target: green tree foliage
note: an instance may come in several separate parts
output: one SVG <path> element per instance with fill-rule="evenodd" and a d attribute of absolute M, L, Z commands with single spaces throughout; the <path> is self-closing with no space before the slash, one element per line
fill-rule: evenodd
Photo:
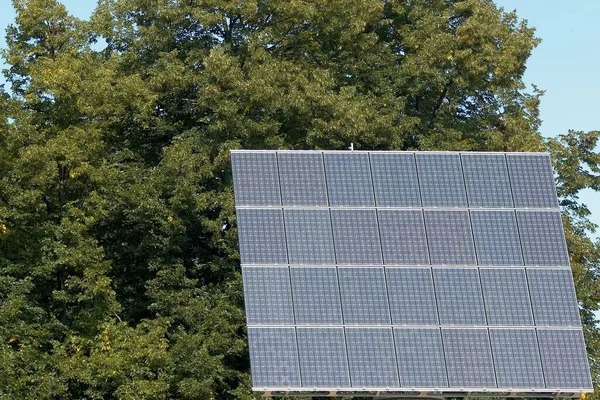
<path fill-rule="evenodd" d="M 12 0 L 17 13 L 15 24 L 7 29 L 6 76 L 8 90 L 0 98 L 0 398 L 83 398 L 164 399 L 255 398 L 250 389 L 229 154 L 231 148 L 345 149 L 352 141 L 359 149 L 551 150 L 555 161 L 569 244 L 595 378 L 600 341 L 597 328 L 599 247 L 586 234 L 595 227 L 588 221 L 589 211 L 576 197 L 583 188 L 598 189 L 597 133 L 572 132 L 548 143 L 538 134 L 540 91 L 526 92 L 522 78 L 528 56 L 539 41 L 531 27 L 487 0 L 317 1 L 291 0 L 232 1 L 218 0 L 101 0 L 89 22 L 71 17 L 57 0 Z"/>

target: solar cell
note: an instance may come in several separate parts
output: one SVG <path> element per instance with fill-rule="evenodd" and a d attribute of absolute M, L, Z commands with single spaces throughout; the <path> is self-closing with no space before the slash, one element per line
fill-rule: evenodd
<path fill-rule="evenodd" d="M 248 324 L 293 324 L 294 322 L 289 271 L 289 267 L 242 267 L 246 317 Z"/>
<path fill-rule="evenodd" d="M 387 387 L 399 387 L 399 381 L 392 332 L 392 328 L 345 328 L 352 387 L 372 387 L 376 388 Z"/>
<path fill-rule="evenodd" d="M 284 212 L 286 236 L 287 240 L 289 261 L 293 264 L 334 264 L 335 260 L 332 231 L 329 210 L 309 210 L 287 209 Z"/>
<path fill-rule="evenodd" d="M 455 264 L 462 265 L 475 265 L 476 263 L 473 239 L 468 211 L 439 211 L 427 210 L 424 212 L 429 251 L 432 265 L 438 265 Z"/>
<path fill-rule="evenodd" d="M 581 330 L 553 330 L 539 329 L 537 331 L 542 363 L 547 388 L 574 389 L 578 389 L 593 388 L 592 384 L 583 335 Z"/>
<path fill-rule="evenodd" d="M 448 207 L 454 206 L 467 207 L 467 201 L 461 164 L 460 156 L 455 154 L 416 153 L 416 159 L 422 198 L 423 207 Z"/>
<path fill-rule="evenodd" d="M 350 324 L 360 323 L 367 324 L 390 324 L 390 314 L 384 272 L 383 268 L 375 268 L 371 267 L 359 268 L 350 267 L 352 268 L 339 268 L 338 271 L 340 288 L 342 301 L 343 317 L 345 323 Z"/>
<path fill-rule="evenodd" d="M 386 275 L 392 319 L 392 324 L 438 324 L 438 317 L 432 277 L 432 272 L 430 268 L 386 268 Z"/>
<path fill-rule="evenodd" d="M 336 267 L 310 268 L 301 267 L 297 268 L 292 267 L 291 270 L 293 301 L 296 321 L 298 324 L 331 323 L 329 324 L 342 323 L 342 319 L 340 297 Z"/>
<path fill-rule="evenodd" d="M 287 328 L 262 328 L 248 327 L 248 336 L 253 385 L 255 387 L 281 387 L 285 388 L 290 387 L 301 387 L 298 353 L 295 330 L 293 327 Z"/>
<path fill-rule="evenodd" d="M 513 203 L 510 184 L 507 167 L 506 159 L 504 154 L 488 154 L 462 153 L 461 156 L 469 205 L 472 207 L 513 207 Z"/>
<path fill-rule="evenodd" d="M 497 387 L 496 382 L 489 338 L 487 329 L 475 329 L 442 329 L 442 337 L 450 387 L 484 387 L 488 388 Z"/>
<path fill-rule="evenodd" d="M 283 215 L 281 209 L 237 209 L 237 219 L 241 260 L 245 264 L 285 264 L 288 262 L 283 223 Z"/>
<path fill-rule="evenodd" d="M 232 152 L 231 157 L 234 182 L 234 189 L 235 201 L 237 206 L 257 206 L 280 205 L 281 201 L 278 172 L 276 154 L 272 152 L 258 152 L 254 153 L 246 152 Z"/>
<path fill-rule="evenodd" d="M 517 218 L 524 258 L 525 265 L 560 266 L 569 266 L 569 261 L 560 212 L 529 211 L 517 211 Z"/>
<path fill-rule="evenodd" d="M 512 210 L 510 211 L 471 211 L 471 219 L 478 263 L 481 265 L 523 265 L 523 261 L 515 214 Z"/>
<path fill-rule="evenodd" d="M 488 322 L 491 325 L 533 325 L 533 318 L 526 276 L 524 269 L 480 269 L 480 275 Z"/>
<path fill-rule="evenodd" d="M 533 208 L 541 207 L 546 208 L 558 208 L 558 204 L 556 190 L 551 163 L 548 155 L 528 154 L 506 154 L 514 201 L 516 208 L 522 207 Z"/>
<path fill-rule="evenodd" d="M 435 292 L 437 297 L 440 324 L 465 325 L 486 325 L 486 319 L 479 277 L 477 269 L 446 269 L 434 268 L 433 272 Z"/>
<path fill-rule="evenodd" d="M 302 205 L 319 206 L 327 206 L 328 202 L 322 153 L 310 153 L 280 152 L 277 154 L 279 169 L 282 201 L 284 205 L 298 206 Z"/>
<path fill-rule="evenodd" d="M 422 210 L 382 210 L 377 210 L 384 261 L 387 264 L 429 264 L 428 249 Z"/>
<path fill-rule="evenodd" d="M 329 388 L 350 387 L 349 370 L 345 341 L 344 328 L 308 328 L 298 327 L 297 332 L 298 345 L 303 387 L 324 387 Z"/>
<path fill-rule="evenodd" d="M 544 387 L 544 383 L 536 333 L 534 329 L 490 329 L 490 336 L 497 380 L 499 387 L 513 388 L 539 388 Z"/>
<path fill-rule="evenodd" d="M 338 264 L 382 264 L 382 255 L 378 228 L 376 210 L 331 210 L 331 214 L 333 229 L 336 256 Z"/>
<path fill-rule="evenodd" d="M 329 203 L 333 206 L 374 206 L 374 195 L 370 168 L 369 153 L 348 152 L 350 153 L 325 153 L 324 156 Z"/>
<path fill-rule="evenodd" d="M 417 207 L 421 206 L 421 200 L 414 153 L 370 153 L 373 182 L 376 201 L 377 205 L 381 207 L 389 206 L 400 207 Z"/>
<path fill-rule="evenodd" d="M 394 334 L 400 374 L 401 385 L 404 387 L 412 387 L 419 388 L 424 387 L 439 388 L 448 386 L 448 380 L 443 347 L 439 328 L 394 328 Z"/>
<path fill-rule="evenodd" d="M 536 324 L 541 325 L 568 326 L 580 326 L 581 324 L 574 285 L 570 270 L 528 269 L 527 274 L 533 309 Z"/>

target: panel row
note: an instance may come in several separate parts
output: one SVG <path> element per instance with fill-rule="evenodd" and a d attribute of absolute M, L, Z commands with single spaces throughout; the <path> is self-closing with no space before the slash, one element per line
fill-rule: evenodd
<path fill-rule="evenodd" d="M 581 326 L 572 276 L 569 270 L 507 268 L 490 269 L 456 268 L 317 267 L 243 267 L 244 294 L 247 321 L 249 325 L 258 324 L 324 324 L 441 325 Z"/>
<path fill-rule="evenodd" d="M 456 265 L 515 265 L 570 266 L 560 213 L 556 211 L 472 210 L 424 210 L 347 209 L 238 209 L 237 213 L 241 258 L 242 264 L 321 264 Z"/>
<path fill-rule="evenodd" d="M 410 388 L 537 388 L 580 389 L 592 387 L 582 330 L 566 330 L 478 328 L 461 329 L 443 328 L 371 328 L 333 327 L 263 328 L 249 327 L 248 331 L 254 388 L 372 388 L 377 389 Z"/>
<path fill-rule="evenodd" d="M 369 206 L 392 207 L 455 207 L 558 208 L 555 185 L 549 157 L 543 154 L 428 153 L 350 152 L 301 152 L 297 151 L 255 152 L 244 151 L 231 153 L 236 202 L 236 206 Z"/>

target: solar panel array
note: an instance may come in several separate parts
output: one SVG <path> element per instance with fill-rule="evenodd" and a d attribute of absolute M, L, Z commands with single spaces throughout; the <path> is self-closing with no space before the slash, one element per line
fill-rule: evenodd
<path fill-rule="evenodd" d="M 540 153 L 367 152 L 306 151 L 232 151 L 232 162 L 253 382 L 254 390 L 304 391 L 308 390 L 459 391 L 589 391 L 592 387 L 579 313 L 549 157 Z"/>

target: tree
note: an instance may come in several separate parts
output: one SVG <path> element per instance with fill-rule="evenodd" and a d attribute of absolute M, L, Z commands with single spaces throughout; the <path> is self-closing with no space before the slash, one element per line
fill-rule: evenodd
<path fill-rule="evenodd" d="M 526 23 L 487 0 L 441 1 L 227 1 L 180 0 L 160 3 L 143 0 L 101 0 L 89 22 L 72 18 L 56 0 L 13 0 L 17 21 L 7 30 L 6 77 L 10 87 L 0 100 L 0 394 L 8 398 L 251 398 L 243 312 L 229 154 L 233 148 L 346 148 L 351 141 L 360 149 L 551 150 L 556 163 L 569 242 L 592 361 L 597 360 L 598 332 L 596 325 L 598 245 L 589 240 L 585 232 L 592 227 L 576 194 L 583 188 L 597 189 L 596 133 L 574 134 L 546 143 L 538 132 L 539 91 L 526 92 L 522 80 L 526 59 L 539 41 Z M 583 161 L 590 170 L 578 168 Z"/>

